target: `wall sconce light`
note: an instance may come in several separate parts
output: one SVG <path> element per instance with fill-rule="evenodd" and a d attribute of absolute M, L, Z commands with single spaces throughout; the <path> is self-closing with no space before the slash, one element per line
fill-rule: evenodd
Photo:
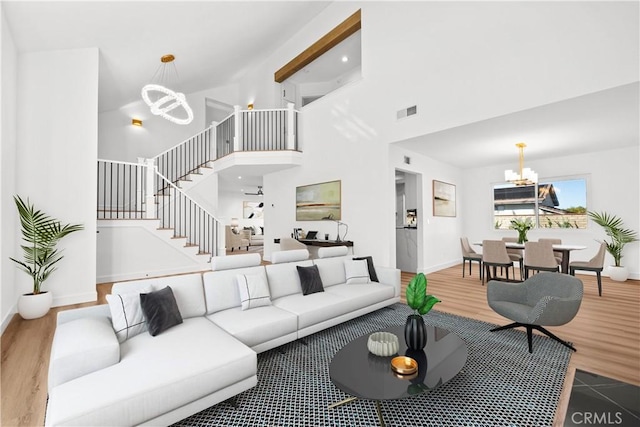
<path fill-rule="evenodd" d="M 251 103 L 247 105 L 248 110 L 253 110 L 254 106 L 254 105 L 255 104 Z"/>
<path fill-rule="evenodd" d="M 132 124 L 133 126 L 137 126 L 142 127 L 142 120 L 140 119 L 134 119 L 136 118 L 132 119 Z"/>

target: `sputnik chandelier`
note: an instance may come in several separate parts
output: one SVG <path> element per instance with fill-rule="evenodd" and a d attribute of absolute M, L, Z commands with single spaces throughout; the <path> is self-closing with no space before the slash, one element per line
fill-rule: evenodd
<path fill-rule="evenodd" d="M 519 150 L 519 174 L 511 170 L 505 170 L 505 180 L 512 183 L 516 185 L 532 185 L 538 182 L 538 174 L 529 168 L 524 168 L 524 149 L 526 146 L 526 144 L 522 142 L 516 144 Z"/>
<path fill-rule="evenodd" d="M 193 112 L 187 102 L 184 94 L 167 88 L 165 82 L 169 80 L 171 69 L 177 77 L 177 72 L 174 62 L 176 56 L 168 54 L 161 57 L 161 64 L 154 74 L 151 80 L 153 82 L 158 78 L 160 83 L 151 83 L 146 85 L 142 88 L 141 95 L 146 104 L 150 107 L 152 114 L 160 116 L 176 124 L 185 125 L 190 123 L 193 119 Z M 179 107 L 184 111 L 184 114 L 175 114 L 180 112 Z M 168 69 L 170 63 L 173 67 Z"/>

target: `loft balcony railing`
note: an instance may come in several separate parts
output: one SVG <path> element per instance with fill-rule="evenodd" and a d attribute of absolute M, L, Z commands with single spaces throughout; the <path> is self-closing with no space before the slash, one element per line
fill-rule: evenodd
<path fill-rule="evenodd" d="M 216 131 L 216 159 L 235 152 L 246 151 L 267 151 L 298 150 L 298 120 L 299 112 L 293 108 L 293 104 L 289 104 L 286 109 L 242 110 L 236 105 L 233 113 L 218 124 L 214 124 Z"/>

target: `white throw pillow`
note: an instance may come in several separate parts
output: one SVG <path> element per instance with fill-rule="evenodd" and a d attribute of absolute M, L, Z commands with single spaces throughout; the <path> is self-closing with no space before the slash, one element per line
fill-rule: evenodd
<path fill-rule="evenodd" d="M 271 305 L 269 289 L 268 284 L 261 275 L 248 275 L 240 274 L 236 276 L 242 306 L 242 310 Z"/>
<path fill-rule="evenodd" d="M 140 301 L 140 293 L 147 293 L 152 291 L 152 287 L 148 286 L 137 292 L 118 294 L 108 294 L 106 297 L 110 309 L 113 327 L 119 342 L 121 343 L 132 337 L 141 333 L 147 331 L 147 326 L 141 306 Z"/>
<path fill-rule="evenodd" d="M 348 284 L 371 283 L 370 279 L 368 267 L 366 260 L 353 260 L 345 259 L 344 262 L 345 269 L 346 283 Z"/>

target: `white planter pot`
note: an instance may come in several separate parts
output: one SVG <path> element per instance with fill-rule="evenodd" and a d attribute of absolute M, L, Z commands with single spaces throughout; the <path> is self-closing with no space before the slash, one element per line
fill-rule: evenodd
<path fill-rule="evenodd" d="M 23 319 L 34 319 L 42 317 L 48 313 L 52 305 L 53 298 L 51 292 L 42 292 L 39 294 L 25 294 L 20 296 L 18 302 L 18 312 Z"/>
<path fill-rule="evenodd" d="M 618 267 L 614 266 L 609 266 L 608 269 L 608 274 L 611 280 L 623 282 L 627 280 L 629 275 L 628 269 L 626 267 L 622 266 Z"/>

